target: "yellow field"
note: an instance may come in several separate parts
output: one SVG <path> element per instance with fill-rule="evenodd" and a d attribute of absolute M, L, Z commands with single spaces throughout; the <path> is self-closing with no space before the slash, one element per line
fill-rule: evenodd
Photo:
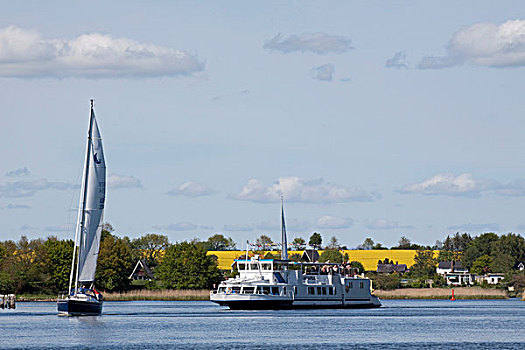
<path fill-rule="evenodd" d="M 378 260 L 383 260 L 387 258 L 392 261 L 396 262 L 400 264 L 406 264 L 408 268 L 415 263 L 414 258 L 417 254 L 417 250 L 344 250 L 343 253 L 347 253 L 350 261 L 357 261 L 361 262 L 367 271 L 376 271 Z M 216 255 L 218 258 L 218 265 L 220 269 L 229 270 L 234 260 L 240 256 L 245 254 L 245 251 L 209 251 L 207 255 Z M 295 254 L 302 254 L 304 251 L 289 251 L 288 255 Z M 272 251 L 271 254 L 278 254 L 278 251 Z M 435 257 L 440 251 L 434 251 Z M 322 254 L 323 250 L 318 253 Z"/>

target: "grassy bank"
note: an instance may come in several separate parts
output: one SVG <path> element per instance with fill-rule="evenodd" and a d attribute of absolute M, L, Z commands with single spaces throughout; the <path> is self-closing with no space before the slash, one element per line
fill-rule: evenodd
<path fill-rule="evenodd" d="M 136 290 L 120 293 L 117 292 L 113 293 L 104 293 L 104 300 L 109 301 L 122 301 L 145 300 L 160 300 L 169 301 L 192 300 L 209 300 L 210 293 L 209 290 L 179 290 L 165 289 L 163 290 Z"/>
<path fill-rule="evenodd" d="M 386 290 L 375 290 L 374 294 L 380 298 L 385 299 L 451 299 L 452 289 L 448 288 L 427 288 L 423 289 L 415 288 L 402 288 L 404 289 Z M 462 287 L 458 288 L 454 288 L 454 295 L 456 299 L 506 299 L 507 295 L 504 290 L 496 289 L 486 289 L 478 287 Z"/>

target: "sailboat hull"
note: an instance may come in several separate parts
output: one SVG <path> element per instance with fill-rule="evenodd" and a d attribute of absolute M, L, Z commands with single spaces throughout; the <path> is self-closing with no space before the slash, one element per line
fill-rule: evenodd
<path fill-rule="evenodd" d="M 70 298 L 60 299 L 57 302 L 58 313 L 62 315 L 73 316 L 96 316 L 100 315 L 102 311 L 103 301 L 98 301 L 92 298 L 88 300 L 82 300 Z"/>

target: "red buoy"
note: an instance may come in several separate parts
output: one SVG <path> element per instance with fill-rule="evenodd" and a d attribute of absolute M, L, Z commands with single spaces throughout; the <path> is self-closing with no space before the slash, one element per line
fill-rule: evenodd
<path fill-rule="evenodd" d="M 456 300 L 454 296 L 454 289 L 452 289 L 452 296 L 450 300 L 453 301 L 455 301 Z"/>

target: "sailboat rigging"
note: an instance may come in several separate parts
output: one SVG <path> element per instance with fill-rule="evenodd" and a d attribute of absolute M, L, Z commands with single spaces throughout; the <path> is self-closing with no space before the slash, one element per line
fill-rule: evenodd
<path fill-rule="evenodd" d="M 57 300 L 57 306 L 59 314 L 74 315 L 98 315 L 102 312 L 103 296 L 95 289 L 94 284 L 102 227 L 106 188 L 106 168 L 101 138 L 94 111 L 93 100 L 91 100 L 91 105 L 86 152 L 80 200 L 75 237 L 74 249 L 69 283 L 68 294 Z"/>

